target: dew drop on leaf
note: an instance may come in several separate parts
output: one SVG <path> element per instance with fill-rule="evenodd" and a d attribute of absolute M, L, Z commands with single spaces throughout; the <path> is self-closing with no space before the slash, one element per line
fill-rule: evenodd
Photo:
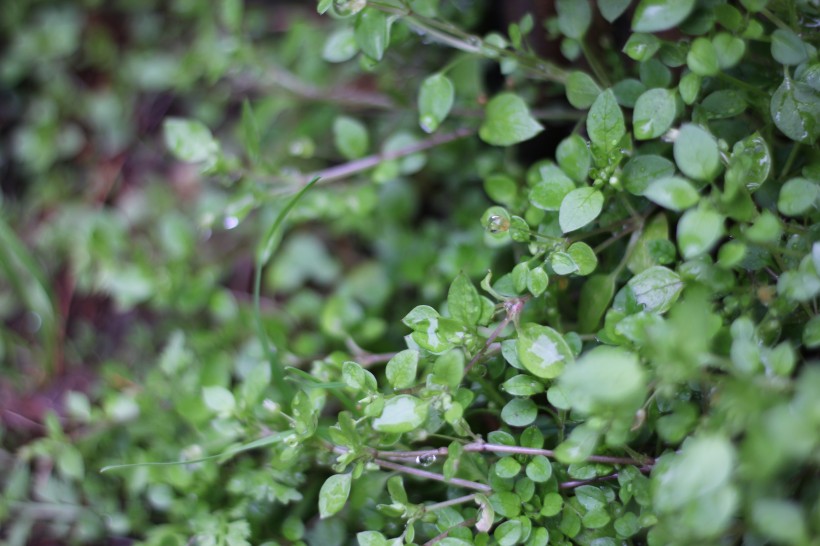
<path fill-rule="evenodd" d="M 488 218 L 486 226 L 487 231 L 493 233 L 506 232 L 510 227 L 510 220 L 500 215 L 493 215 Z"/>
<path fill-rule="evenodd" d="M 419 455 L 416 459 L 416 463 L 424 467 L 428 467 L 434 464 L 437 459 L 436 455 L 432 454 L 428 454 L 424 455 Z"/>

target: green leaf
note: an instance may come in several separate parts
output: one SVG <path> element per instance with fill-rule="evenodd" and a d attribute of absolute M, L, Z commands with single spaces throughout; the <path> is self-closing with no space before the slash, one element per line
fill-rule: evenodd
<path fill-rule="evenodd" d="M 415 350 L 408 349 L 398 353 L 388 361 L 385 371 L 386 376 L 392 388 L 397 390 L 411 387 L 415 384 L 419 353 Z"/>
<path fill-rule="evenodd" d="M 548 481 L 552 475 L 552 466 L 549 459 L 542 455 L 535 455 L 527 465 L 525 471 L 528 478 L 537 483 L 542 483 Z"/>
<path fill-rule="evenodd" d="M 438 72 L 426 78 L 422 84 L 418 98 L 419 120 L 420 127 L 427 133 L 433 133 L 449 114 L 454 101 L 454 87 L 450 79 Z"/>
<path fill-rule="evenodd" d="M 578 71 L 573 71 L 568 75 L 566 83 L 566 95 L 569 102 L 572 106 L 578 109 L 586 109 L 590 107 L 601 93 L 601 89 L 595 81 L 588 74 Z"/>
<path fill-rule="evenodd" d="M 202 162 L 215 163 L 219 153 L 219 144 L 213 137 L 209 129 L 199 121 L 194 120 L 170 117 L 165 119 L 163 126 L 163 134 L 166 147 L 181 161 L 197 163 Z"/>
<path fill-rule="evenodd" d="M 434 362 L 432 371 L 434 380 L 438 383 L 447 385 L 452 389 L 456 389 L 461 382 L 464 376 L 464 353 L 458 349 L 453 349 L 439 356 Z"/>
<path fill-rule="evenodd" d="M 700 197 L 697 191 L 689 181 L 684 178 L 673 176 L 656 180 L 650 184 L 648 188 L 644 191 L 643 195 L 657 204 L 665 208 L 679 212 L 691 207 L 697 203 Z"/>
<path fill-rule="evenodd" d="M 558 492 L 552 492 L 545 495 L 542 503 L 542 507 L 540 514 L 546 517 L 552 517 L 560 513 L 563 507 L 564 501 L 563 497 Z"/>
<path fill-rule="evenodd" d="M 385 401 L 384 407 L 380 416 L 374 419 L 372 425 L 374 429 L 381 432 L 398 434 L 411 431 L 417 428 L 426 420 L 428 411 L 428 404 L 417 398 L 409 395 L 399 395 Z"/>
<path fill-rule="evenodd" d="M 662 265 L 657 260 L 656 256 L 651 251 L 653 243 L 660 241 L 668 242 L 668 222 L 665 214 L 662 213 L 655 216 L 645 223 L 643 231 L 627 264 L 630 271 L 634 273 L 639 273 L 655 265 Z"/>
<path fill-rule="evenodd" d="M 656 52 L 660 49 L 661 41 L 655 36 L 651 34 L 639 33 L 633 33 L 627 41 L 622 50 L 625 53 L 632 59 L 638 62 L 642 62 L 647 60 L 654 56 Z"/>
<path fill-rule="evenodd" d="M 501 491 L 495 493 L 489 497 L 490 502 L 493 508 L 496 513 L 508 518 L 512 518 L 516 517 L 521 513 L 522 505 L 520 498 L 515 493 L 508 491 Z"/>
<path fill-rule="evenodd" d="M 724 218 L 720 213 L 704 208 L 688 210 L 678 222 L 677 233 L 678 246 L 683 257 L 689 259 L 710 251 L 724 234 Z"/>
<path fill-rule="evenodd" d="M 577 266 L 578 270 L 577 271 L 578 275 L 585 276 L 590 274 L 597 268 L 598 260 L 593 250 L 588 244 L 579 241 L 572 244 L 566 251 Z"/>
<path fill-rule="evenodd" d="M 354 28 L 354 33 L 356 42 L 363 53 L 375 61 L 380 61 L 389 42 L 390 38 L 390 24 L 391 20 L 382 12 L 374 8 L 365 8 L 362 12 L 357 15 L 357 19 Z"/>
<path fill-rule="evenodd" d="M 355 390 L 374 391 L 377 389 L 377 383 L 375 378 L 372 373 L 365 369 L 358 363 L 351 361 L 345 361 L 342 365 L 342 380 L 347 386 Z"/>
<path fill-rule="evenodd" d="M 797 65 L 807 60 L 809 54 L 806 44 L 790 29 L 777 28 L 772 34 L 771 39 L 771 52 L 776 61 L 785 65 Z"/>
<path fill-rule="evenodd" d="M 662 266 L 653 266 L 634 276 L 627 284 L 634 295 L 637 302 L 646 312 L 661 313 L 668 311 L 678 298 L 683 288 L 683 282 L 678 274 Z"/>
<path fill-rule="evenodd" d="M 357 533 L 356 536 L 359 546 L 388 546 L 387 540 L 383 534 L 377 531 L 364 531 Z"/>
<path fill-rule="evenodd" d="M 611 23 L 623 14 L 629 6 L 632 0 L 597 0 L 598 8 L 605 20 Z"/>
<path fill-rule="evenodd" d="M 482 314 L 482 306 L 480 297 L 477 290 L 470 280 L 464 273 L 460 273 L 453 281 L 450 286 L 447 299 L 449 313 L 455 319 L 467 325 L 476 325 Z"/>
<path fill-rule="evenodd" d="M 493 174 L 485 178 L 484 183 L 484 189 L 488 196 L 494 201 L 507 205 L 512 204 L 516 199 L 518 192 L 518 185 L 514 179 L 505 174 Z"/>
<path fill-rule="evenodd" d="M 499 146 L 510 146 L 529 139 L 542 131 L 544 127 L 531 116 L 524 100 L 514 93 L 501 93 L 489 101 L 486 107 L 484 121 L 479 130 L 479 137 L 489 144 Z"/>
<path fill-rule="evenodd" d="M 339 512 L 345 505 L 349 496 L 351 487 L 352 477 L 351 473 L 331 475 L 323 484 L 319 493 L 319 510 L 320 518 L 325 519 Z"/>
<path fill-rule="evenodd" d="M 537 297 L 545 292 L 549 284 L 549 276 L 543 267 L 537 267 L 527 272 L 526 286 L 528 291 Z"/>
<path fill-rule="evenodd" d="M 664 89 L 655 88 L 643 93 L 637 100 L 633 114 L 634 137 L 639 140 L 645 140 L 657 138 L 663 134 L 672 126 L 676 113 L 675 96 L 674 92 Z"/>
<path fill-rule="evenodd" d="M 695 0 L 641 0 L 635 11 L 632 22 L 632 30 L 638 32 L 656 32 L 670 29 L 677 26 L 686 19 L 691 12 L 695 4 Z"/>
<path fill-rule="evenodd" d="M 820 134 L 820 91 L 802 82 L 793 80 L 787 76 L 772 96 L 770 107 L 770 113 L 775 124 L 780 131 L 792 140 L 807 143 L 813 143 Z"/>
<path fill-rule="evenodd" d="M 561 335 L 550 327 L 529 323 L 522 326 L 519 331 L 519 335 L 516 344 L 519 361 L 529 372 L 538 377 L 548 379 L 554 378 L 560 375 L 566 365 L 570 364 L 575 360 L 569 346 Z"/>
<path fill-rule="evenodd" d="M 610 275 L 593 275 L 584 284 L 581 289 L 579 305 L 579 330 L 583 333 L 593 332 L 599 324 L 601 319 L 609 306 L 615 291 L 615 285 L 614 278 Z"/>
<path fill-rule="evenodd" d="M 519 543 L 522 537 L 523 529 L 522 523 L 518 520 L 507 520 L 499 525 L 495 530 L 493 534 L 494 537 L 499 546 L 512 546 Z"/>
<path fill-rule="evenodd" d="M 514 478 L 521 471 L 521 464 L 512 456 L 501 457 L 495 465 L 494 470 L 497 476 L 504 479 Z"/>
<path fill-rule="evenodd" d="M 715 76 L 720 70 L 720 66 L 716 49 L 713 43 L 709 39 L 702 37 L 698 37 L 692 43 L 687 58 L 687 65 L 692 72 L 701 76 Z"/>
<path fill-rule="evenodd" d="M 621 139 L 626 133 L 626 129 L 623 114 L 611 89 L 609 89 L 598 96 L 592 106 L 587 117 L 586 125 L 588 134 L 593 146 L 597 148 L 607 157 L 611 157 L 613 151 L 619 149 Z"/>
<path fill-rule="evenodd" d="M 799 177 L 790 179 L 781 187 L 777 203 L 778 210 L 784 215 L 793 217 L 802 216 L 817 210 L 820 197 L 820 185 L 808 179 Z"/>
<path fill-rule="evenodd" d="M 514 376 L 500 385 L 502 390 L 514 396 L 530 396 L 544 392 L 545 389 L 543 384 L 531 376 L 523 374 L 519 374 Z"/>
<path fill-rule="evenodd" d="M 794 502 L 785 500 L 765 498 L 759 498 L 754 501 L 751 512 L 751 520 L 755 528 L 765 536 L 777 543 L 796 545 L 809 543 L 809 534 L 801 506 Z"/>
<path fill-rule="evenodd" d="M 643 195 L 646 190 L 653 181 L 671 176 L 675 174 L 675 165 L 670 161 L 662 156 L 654 155 L 642 155 L 630 159 L 624 166 L 622 173 L 622 177 L 625 189 L 634 195 Z"/>
<path fill-rule="evenodd" d="M 815 315 L 805 325 L 802 335 L 802 343 L 809 349 L 815 349 L 820 347 L 820 315 Z"/>
<path fill-rule="evenodd" d="M 558 26 L 561 32 L 566 36 L 577 40 L 581 40 L 587 32 L 592 20 L 592 11 L 588 0 L 557 0 L 555 6 L 558 16 Z"/>
<path fill-rule="evenodd" d="M 692 72 L 688 72 L 680 80 L 678 88 L 680 95 L 684 103 L 688 105 L 692 105 L 696 101 L 700 91 L 702 82 L 702 77 Z"/>
<path fill-rule="evenodd" d="M 347 61 L 351 59 L 358 53 L 359 49 L 353 29 L 349 27 L 344 27 L 336 30 L 328 36 L 323 49 L 322 58 L 327 61 L 333 63 L 339 63 Z"/>
<path fill-rule="evenodd" d="M 772 158 L 767 141 L 757 131 L 734 144 L 726 177 L 728 181 L 733 176 L 737 176 L 749 192 L 754 192 L 768 179 L 772 169 Z"/>
<path fill-rule="evenodd" d="M 779 294 L 792 301 L 805 302 L 811 300 L 820 293 L 820 279 L 814 272 L 796 271 L 786 271 L 779 276 L 777 283 L 777 290 Z"/>
<path fill-rule="evenodd" d="M 345 116 L 340 116 L 335 119 L 333 125 L 333 133 L 335 146 L 342 154 L 345 158 L 350 160 L 362 157 L 367 153 L 369 146 L 369 139 L 366 127 L 356 119 Z"/>
<path fill-rule="evenodd" d="M 556 150 L 556 159 L 561 170 L 576 182 L 582 183 L 586 181 L 591 165 L 591 156 L 588 145 L 584 139 L 577 134 L 573 134 L 560 142 Z"/>
<path fill-rule="evenodd" d="M 720 68 L 725 70 L 733 67 L 739 63 L 745 53 L 746 47 L 746 43 L 743 39 L 726 32 L 719 32 L 713 37 L 712 41 L 717 57 Z"/>
<path fill-rule="evenodd" d="M 735 460 L 734 450 L 730 442 L 721 436 L 703 436 L 692 438 L 684 444 L 680 452 L 672 456 L 671 461 L 661 467 L 652 476 L 655 509 L 661 514 L 686 509 L 695 504 L 707 501 L 713 494 L 720 494 L 729 485 Z M 718 519 L 718 524 L 727 524 L 736 503 L 736 499 L 720 502 L 729 504 L 710 516 Z M 709 521 L 709 527 L 713 526 L 716 522 Z"/>
<path fill-rule="evenodd" d="M 538 410 L 534 402 L 528 398 L 514 398 L 503 407 L 501 413 L 502 420 L 508 425 L 516 427 L 524 427 L 529 425 L 534 422 L 538 414 Z"/>
<path fill-rule="evenodd" d="M 639 363 L 638 355 L 619 347 L 599 346 L 582 355 L 574 366 L 568 367 L 560 378 L 559 383 L 569 399 L 574 409 L 587 414 L 625 405 L 631 406 L 640 405 L 646 392 L 646 375 Z"/>
<path fill-rule="evenodd" d="M 626 78 L 615 84 L 612 88 L 619 105 L 628 108 L 634 108 L 635 105 L 639 96 L 647 90 L 646 85 L 637 79 L 631 78 Z"/>
<path fill-rule="evenodd" d="M 681 127 L 674 144 L 673 151 L 677 167 L 688 177 L 701 181 L 711 181 L 716 177 L 721 168 L 718 145 L 714 137 L 699 126 L 692 124 L 686 124 Z"/>
<path fill-rule="evenodd" d="M 613 526 L 619 538 L 628 538 L 640 532 L 641 526 L 637 516 L 631 512 L 627 512 L 615 520 Z"/>
<path fill-rule="evenodd" d="M 203 400 L 206 406 L 212 410 L 222 415 L 228 415 L 233 412 L 236 406 L 236 402 L 233 394 L 226 388 L 219 386 L 208 386 L 202 388 Z"/>
<path fill-rule="evenodd" d="M 549 260 L 550 266 L 557 275 L 569 275 L 575 273 L 579 268 L 572 258 L 567 252 L 554 252 L 550 255 Z"/>
<path fill-rule="evenodd" d="M 529 196 L 529 201 L 536 207 L 543 210 L 554 211 L 558 211 L 566 195 L 575 189 L 575 184 L 561 169 L 553 165 L 540 167 L 541 181 L 535 184 L 530 191 Z"/>
<path fill-rule="evenodd" d="M 568 193 L 561 202 L 559 213 L 559 223 L 564 233 L 574 231 L 583 227 L 590 223 L 598 217 L 603 207 L 604 197 L 602 193 L 596 189 L 591 187 L 582 187 L 574 190 Z"/>
<path fill-rule="evenodd" d="M 572 464 L 584 462 L 594 451 L 600 438 L 600 433 L 592 428 L 586 423 L 582 423 L 574 428 L 567 439 L 556 447 L 555 454 L 558 461 L 564 464 Z"/>

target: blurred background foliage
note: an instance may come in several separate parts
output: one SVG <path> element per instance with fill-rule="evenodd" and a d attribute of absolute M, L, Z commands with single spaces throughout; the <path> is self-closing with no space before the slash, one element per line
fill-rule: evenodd
<path fill-rule="evenodd" d="M 300 172 L 308 172 L 380 150 L 402 147 L 423 137 L 416 127 L 415 91 L 437 49 L 420 51 L 396 29 L 390 55 L 402 61 L 402 72 L 371 65 L 329 63 L 348 58 L 324 46 L 335 21 L 319 17 L 312 2 L 170 1 L 48 1 L 7 2 L 0 11 L 0 182 L 3 186 L 0 213 L 0 408 L 0 475 L 4 490 L 0 504 L 0 534 L 7 545 L 74 543 L 127 544 L 144 537 L 152 544 L 181 544 L 200 531 L 219 538 L 213 544 L 239 544 L 256 527 L 256 536 L 279 536 L 283 507 L 276 499 L 304 498 L 291 515 L 314 512 L 316 491 L 295 492 L 298 475 L 263 472 L 246 460 L 228 473 L 217 467 L 144 469 L 122 476 L 99 475 L 99 467 L 116 462 L 169 460 L 216 452 L 237 438 L 258 433 L 266 418 L 260 404 L 269 389 L 251 319 L 252 251 Z M 391 163 L 375 174 L 378 185 L 363 177 L 341 180 L 307 197 L 291 220 L 293 232 L 265 274 L 262 306 L 266 329 L 288 364 L 303 365 L 339 350 L 393 350 L 403 334 L 399 319 L 419 301 L 438 301 L 459 270 L 474 276 L 485 273 L 493 254 L 478 250 L 485 235 L 477 219 L 489 202 L 462 189 L 483 168 L 505 160 L 502 152 L 475 154 L 476 142 L 459 141 Z M 195 119 L 215 131 L 220 159 L 205 169 L 173 159 L 163 142 L 163 120 L 176 117 Z M 202 387 L 232 385 L 240 383 L 242 418 L 211 427 L 213 412 L 202 400 Z M 451 73 L 466 111 L 483 92 L 482 65 L 468 58 Z M 368 143 L 348 154 L 327 129 L 341 113 L 368 128 Z M 483 2 L 447 2 L 445 9 L 469 26 L 486 19 Z M 258 158 L 246 154 L 249 125 L 258 133 Z M 243 102 L 253 109 L 252 124 L 242 125 Z"/>

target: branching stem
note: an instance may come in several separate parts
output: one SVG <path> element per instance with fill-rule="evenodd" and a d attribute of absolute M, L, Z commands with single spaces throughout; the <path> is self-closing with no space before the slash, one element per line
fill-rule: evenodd
<path fill-rule="evenodd" d="M 390 461 L 379 459 L 374 459 L 371 461 L 381 467 L 426 479 L 438 481 L 482 492 L 491 492 L 492 488 L 488 485 L 459 478 L 446 479 L 443 474 L 436 473 L 413 467 L 398 464 Z"/>
<path fill-rule="evenodd" d="M 428 139 L 413 144 L 400 149 L 378 153 L 299 177 L 298 182 L 300 186 L 304 185 L 314 178 L 320 178 L 322 183 L 343 179 L 366 170 L 376 167 L 383 162 L 398 159 L 432 148 L 472 135 L 475 131 L 468 128 L 461 128 L 449 133 L 437 134 Z"/>
<path fill-rule="evenodd" d="M 547 449 L 512 446 L 479 442 L 473 442 L 463 446 L 463 452 L 488 452 L 535 456 L 539 455 L 554 459 L 556 451 Z M 412 451 L 382 451 L 374 450 L 373 454 L 377 457 L 391 459 L 414 460 L 420 457 L 446 457 L 448 453 L 448 447 L 443 447 L 431 449 Z M 600 455 L 590 455 L 586 461 L 607 464 L 615 464 L 641 466 L 654 464 L 654 459 L 648 456 L 641 460 L 625 457 L 619 457 Z"/>

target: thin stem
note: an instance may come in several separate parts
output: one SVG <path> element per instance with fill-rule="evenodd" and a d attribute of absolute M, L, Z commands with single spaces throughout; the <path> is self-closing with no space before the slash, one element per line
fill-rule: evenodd
<path fill-rule="evenodd" d="M 498 325 L 493 331 L 487 339 L 484 345 L 472 358 L 464 369 L 464 375 L 468 374 L 469 372 L 486 352 L 500 334 L 507 326 L 511 322 L 513 318 L 509 313 Z"/>
<path fill-rule="evenodd" d="M 343 179 L 374 167 L 385 161 L 395 160 L 469 136 L 475 133 L 474 129 L 462 128 L 453 132 L 435 135 L 429 139 L 421 141 L 400 149 L 378 153 L 299 177 L 298 184 L 303 185 L 313 178 L 321 178 L 322 183 Z"/>
<path fill-rule="evenodd" d="M 381 467 L 419 477 L 433 480 L 482 492 L 491 492 L 492 488 L 487 485 L 459 478 L 447 479 L 441 474 L 406 466 L 380 459 L 374 459 L 371 461 Z"/>
<path fill-rule="evenodd" d="M 792 30 L 785 22 L 783 22 L 780 18 L 775 15 L 769 10 L 765 8 L 759 12 L 764 15 L 769 21 L 773 23 L 779 28 L 785 30 Z"/>
<path fill-rule="evenodd" d="M 555 451 L 547 449 L 512 446 L 479 442 L 474 442 L 463 446 L 463 451 L 470 452 L 483 452 L 504 453 L 533 456 L 541 455 L 550 458 L 555 458 Z M 414 460 L 418 458 L 427 456 L 446 457 L 448 453 L 448 447 L 443 447 L 431 449 L 412 451 L 373 451 L 375 456 L 384 458 L 407 459 Z M 591 455 L 586 459 L 590 462 L 642 466 L 648 464 L 654 464 L 654 459 L 648 456 L 641 460 L 633 458 L 598 455 Z"/>
<path fill-rule="evenodd" d="M 473 501 L 479 493 L 475 493 L 445 501 L 423 506 L 425 511 L 430 512 L 443 508 Z"/>
<path fill-rule="evenodd" d="M 605 88 L 611 87 L 611 83 L 605 71 L 599 62 L 597 57 L 594 52 L 590 49 L 586 40 L 580 40 L 581 49 L 584 56 L 593 72 L 600 83 Z"/>
<path fill-rule="evenodd" d="M 767 94 L 765 91 L 739 79 L 723 72 L 720 72 L 717 76 L 718 78 L 739 88 L 754 95 L 762 96 Z"/>
<path fill-rule="evenodd" d="M 578 480 L 563 482 L 559 484 L 559 489 L 573 489 L 585 485 L 617 479 L 620 473 L 616 472 L 614 473 L 585 480 Z M 651 471 L 653 467 L 652 465 L 643 465 L 637 469 L 642 473 L 647 473 Z"/>
<path fill-rule="evenodd" d="M 279 87 L 303 99 L 320 102 L 329 102 L 355 108 L 373 108 L 389 110 L 394 110 L 398 106 L 393 99 L 384 94 L 365 91 L 352 87 L 339 87 L 326 89 L 307 83 L 291 72 L 281 67 L 273 65 L 269 67 L 268 72 L 260 78 L 247 74 L 242 74 L 233 80 L 238 93 L 246 95 L 249 91 L 264 92 L 272 87 Z"/>
<path fill-rule="evenodd" d="M 598 254 L 608 247 L 616 242 L 628 234 L 638 232 L 642 228 L 641 224 L 636 226 L 633 226 L 611 237 L 594 248 L 594 252 Z"/>
<path fill-rule="evenodd" d="M 798 155 L 798 151 L 800 148 L 800 142 L 795 142 L 792 148 L 780 174 L 778 180 L 784 179 L 788 174 L 792 166 Z"/>
<path fill-rule="evenodd" d="M 566 82 L 567 72 L 556 65 L 533 55 L 507 49 L 488 43 L 478 36 L 472 35 L 449 23 L 425 17 L 417 14 L 408 9 L 403 9 L 379 2 L 371 1 L 369 5 L 390 14 L 398 16 L 408 25 L 418 32 L 456 49 L 472 54 L 493 58 L 500 56 L 516 60 L 521 68 L 535 78 L 562 84 Z"/>
<path fill-rule="evenodd" d="M 469 527 L 476 523 L 476 518 L 470 518 L 459 523 L 439 534 L 423 544 L 422 546 L 433 546 L 441 541 L 448 536 L 451 531 L 459 527 Z"/>
<path fill-rule="evenodd" d="M 637 230 L 633 231 L 631 236 L 625 253 L 621 261 L 611 275 L 616 279 L 631 258 L 643 231 L 643 224 Z"/>

